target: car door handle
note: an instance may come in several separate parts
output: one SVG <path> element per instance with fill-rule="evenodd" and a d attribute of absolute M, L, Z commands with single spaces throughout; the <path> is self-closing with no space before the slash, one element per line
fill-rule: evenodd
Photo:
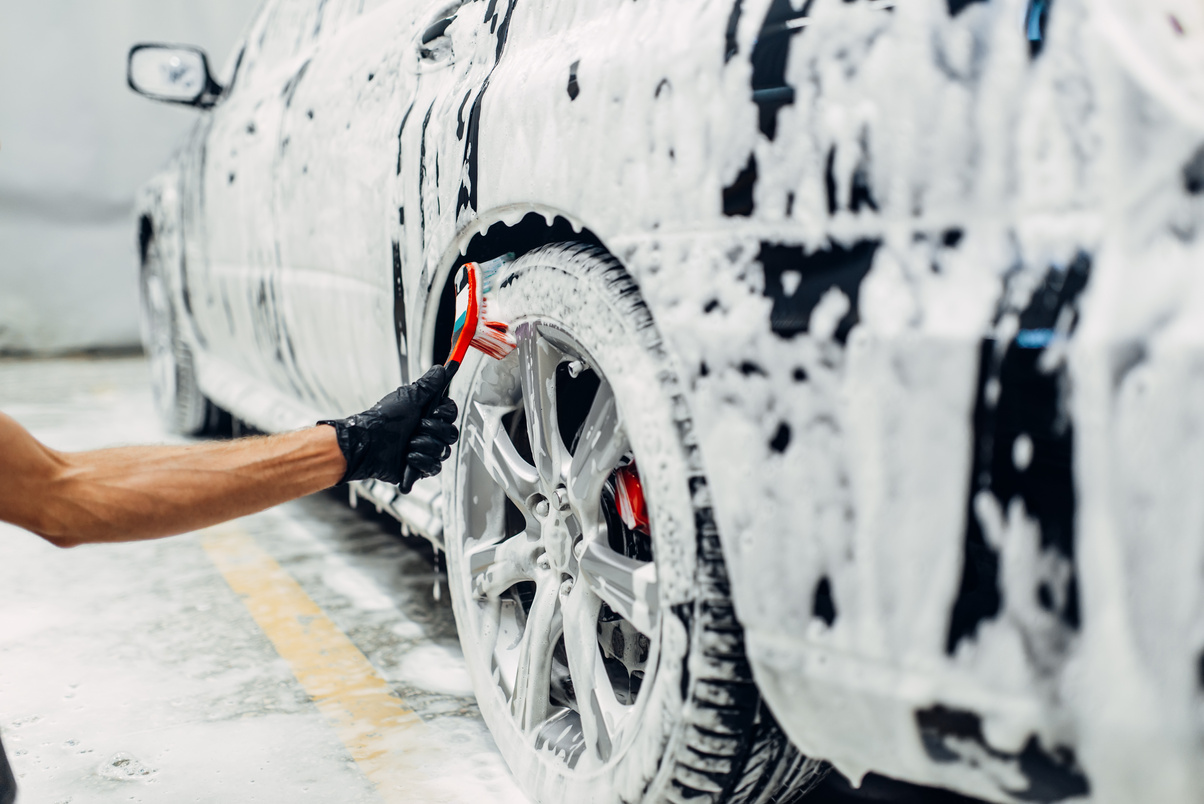
<path fill-rule="evenodd" d="M 445 34 L 446 30 L 456 18 L 454 14 L 446 18 L 437 21 L 430 25 L 424 32 L 421 39 L 422 44 L 426 45 Z"/>
<path fill-rule="evenodd" d="M 451 37 L 447 35 L 447 29 L 456 20 L 456 15 L 452 14 L 434 22 L 425 29 L 420 39 L 419 53 L 422 59 L 430 61 L 441 61 L 450 59 L 452 55 Z"/>

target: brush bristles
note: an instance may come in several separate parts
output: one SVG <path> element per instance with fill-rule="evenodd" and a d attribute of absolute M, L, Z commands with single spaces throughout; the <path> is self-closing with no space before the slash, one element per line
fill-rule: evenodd
<path fill-rule="evenodd" d="M 471 346 L 495 359 L 502 359 L 515 350 L 516 344 L 505 323 L 485 320 L 488 294 L 492 291 L 494 277 L 499 273 L 500 269 L 514 260 L 514 254 L 510 253 L 482 263 L 467 263 L 461 267 L 456 280 L 456 321 L 453 329 L 452 350 L 452 359 L 462 359 L 465 351 Z M 475 320 L 469 320 L 471 309 L 475 314 Z M 463 339 L 471 335 L 471 339 L 466 345 Z"/>
<path fill-rule="evenodd" d="M 477 263 L 479 284 L 481 288 L 483 296 L 489 294 L 493 288 L 493 280 L 499 272 L 501 268 L 514 261 L 516 255 L 512 252 L 482 263 Z"/>
<path fill-rule="evenodd" d="M 472 341 L 471 345 L 490 357 L 501 360 L 515 350 L 516 344 L 514 338 L 510 335 L 508 326 L 504 323 L 492 321 L 485 321 L 479 326 Z"/>

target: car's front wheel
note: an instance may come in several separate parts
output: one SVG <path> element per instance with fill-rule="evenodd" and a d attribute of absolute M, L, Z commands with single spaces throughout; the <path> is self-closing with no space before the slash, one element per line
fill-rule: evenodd
<path fill-rule="evenodd" d="M 482 712 L 514 774 L 537 802 L 781 802 L 818 779 L 821 764 L 799 756 L 764 709 L 743 652 L 743 633 L 732 611 L 727 578 L 684 395 L 634 283 L 612 258 L 594 249 L 564 245 L 546 247 L 518 259 L 494 280 L 489 312 L 511 323 L 519 348 L 502 362 L 471 353 L 453 384 L 463 436 L 445 474 L 450 580 L 458 626 Z"/>

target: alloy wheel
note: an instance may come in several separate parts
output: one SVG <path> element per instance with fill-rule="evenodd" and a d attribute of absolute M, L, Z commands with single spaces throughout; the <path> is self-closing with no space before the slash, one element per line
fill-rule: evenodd
<path fill-rule="evenodd" d="M 463 555 L 471 577 L 469 617 L 483 656 L 488 657 L 493 681 L 513 720 L 536 748 L 551 751 L 571 768 L 602 766 L 622 752 L 642 709 L 639 691 L 654 672 L 660 625 L 657 572 L 647 520 L 637 511 L 643 504 L 632 454 L 612 388 L 592 367 L 590 356 L 568 334 L 547 323 L 527 322 L 516 327 L 518 349 L 501 363 L 484 367 L 465 411 L 467 479 Z"/>

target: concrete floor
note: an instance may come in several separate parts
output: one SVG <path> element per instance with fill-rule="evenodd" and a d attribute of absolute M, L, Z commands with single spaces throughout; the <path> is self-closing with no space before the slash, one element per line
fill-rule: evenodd
<path fill-rule="evenodd" d="M 379 801 L 524 802 L 478 714 L 458 644 L 446 586 L 437 601 L 429 549 L 399 541 L 392 528 L 360 516 L 331 495 L 317 495 L 212 531 L 156 542 L 59 550 L 23 531 L 0 523 L 0 728 L 26 803 Z M 78 450 L 121 444 L 170 441 L 155 418 L 142 359 L 0 362 L 0 407 L 56 449 Z M 255 595 L 231 587 L 240 550 L 294 578 L 293 603 L 312 601 L 334 628 L 310 629 L 303 645 L 263 629 L 248 607 Z M 347 650 L 339 631 L 366 657 L 389 701 L 367 715 L 392 727 L 387 735 L 348 732 L 347 706 L 373 705 L 361 679 L 349 690 L 319 690 L 334 706 L 314 706 L 314 666 L 304 667 L 305 653 Z"/>
<path fill-rule="evenodd" d="M 0 523 L 0 728 L 21 788 L 20 804 L 106 804 L 120 802 L 242 802 L 350 804 L 381 802 L 525 803 L 480 717 L 458 643 L 445 583 L 437 599 L 431 548 L 423 540 L 400 540 L 395 522 L 353 511 L 331 491 L 207 531 L 153 542 L 59 550 L 26 532 Z M 177 441 L 162 430 L 153 409 L 145 363 L 139 358 L 38 361 L 0 360 L 0 407 L 52 447 L 67 450 Z M 947 793 L 895 785 L 873 777 L 857 792 L 834 773 L 807 804 L 974 804 Z"/>

